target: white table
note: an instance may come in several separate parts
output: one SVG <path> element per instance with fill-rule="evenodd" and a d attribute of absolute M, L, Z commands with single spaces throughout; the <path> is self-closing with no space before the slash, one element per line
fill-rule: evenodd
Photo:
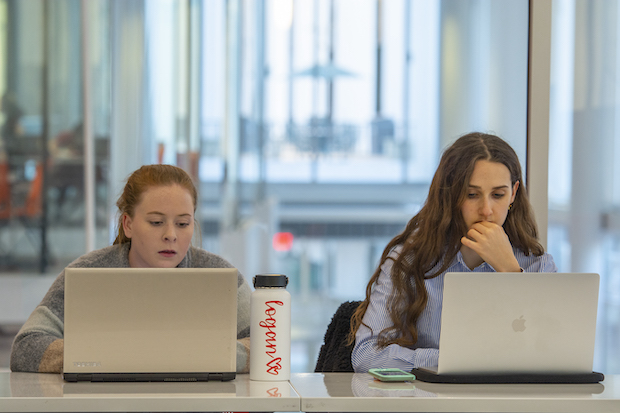
<path fill-rule="evenodd" d="M 250 381 L 247 374 L 238 375 L 235 380 L 227 382 L 148 383 L 67 383 L 57 374 L 19 373 L 0 372 L 0 412 L 146 412 L 206 412 L 210 411 L 255 412 L 298 412 L 300 407 L 300 398 L 288 382 L 260 382 Z"/>
<path fill-rule="evenodd" d="M 337 373 L 307 373 L 293 374 L 290 382 L 250 382 L 248 375 L 240 375 L 232 382 L 182 383 L 67 383 L 57 374 L 16 373 L 0 372 L 0 412 L 120 412 L 160 412 L 164 411 L 205 412 L 209 411 L 256 412 L 383 412 L 552 412 L 559 413 L 620 412 L 620 376 L 609 375 L 601 384 L 571 385 L 460 385 L 434 384 L 419 382 L 389 384 L 374 381 L 369 374 Z"/>
<path fill-rule="evenodd" d="M 301 398 L 301 411 L 306 412 L 500 412 L 523 412 L 590 413 L 620 412 L 620 376 L 607 376 L 603 382 L 596 384 L 578 384 L 566 385 L 544 384 L 486 385 L 434 384 L 417 381 L 406 383 L 386 383 L 376 382 L 369 374 L 339 373 L 292 374 L 291 383 Z"/>

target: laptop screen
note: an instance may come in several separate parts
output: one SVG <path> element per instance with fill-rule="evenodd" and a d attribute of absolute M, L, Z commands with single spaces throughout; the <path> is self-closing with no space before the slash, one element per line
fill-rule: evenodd
<path fill-rule="evenodd" d="M 590 273 L 469 273 L 445 273 L 438 369 L 438 374 L 548 373 L 591 373 L 593 365 L 599 285 L 599 275 Z"/>
<path fill-rule="evenodd" d="M 233 378 L 236 370 L 237 270 L 229 268 L 224 269 L 104 268 L 65 268 L 64 376 L 66 380 L 145 381 L 160 380 L 173 381 L 221 379 Z"/>

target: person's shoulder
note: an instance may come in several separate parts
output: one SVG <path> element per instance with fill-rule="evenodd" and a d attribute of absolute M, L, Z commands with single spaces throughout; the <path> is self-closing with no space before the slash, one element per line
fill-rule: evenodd
<path fill-rule="evenodd" d="M 89 252 L 81 256 L 68 265 L 67 267 L 92 268 L 100 268 L 123 267 L 128 266 L 128 245 L 121 244 L 119 245 L 113 245 Z"/>
<path fill-rule="evenodd" d="M 190 247 L 190 251 L 191 263 L 190 262 L 191 267 L 200 268 L 235 268 L 232 264 L 222 257 L 218 255 L 200 248 L 194 247 Z"/>
<path fill-rule="evenodd" d="M 394 259 L 398 258 L 401 254 L 403 250 L 404 246 L 403 244 L 398 244 L 392 248 L 388 256 Z"/>

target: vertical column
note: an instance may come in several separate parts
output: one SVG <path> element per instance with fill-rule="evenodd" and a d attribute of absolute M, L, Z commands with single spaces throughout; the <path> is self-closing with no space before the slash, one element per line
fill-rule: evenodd
<path fill-rule="evenodd" d="M 93 108 L 91 94 L 91 85 L 90 44 L 90 26 L 88 23 L 90 16 L 89 0 L 81 0 L 81 58 L 82 80 L 83 122 L 84 156 L 85 221 L 86 253 L 95 249 L 95 161 L 94 141 L 92 123 L 93 117 Z"/>
<path fill-rule="evenodd" d="M 402 165 L 401 172 L 401 183 L 407 184 L 407 172 L 410 155 L 409 153 L 411 145 L 409 141 L 410 137 L 409 131 L 410 127 L 410 104 L 409 104 L 411 88 L 410 76 L 411 70 L 411 27 L 412 23 L 411 12 L 411 0 L 405 0 L 404 23 L 404 51 L 403 88 L 403 130 L 402 135 L 401 158 Z"/>
<path fill-rule="evenodd" d="M 256 202 L 260 203 L 266 198 L 266 153 L 265 148 L 267 143 L 265 139 L 269 136 L 266 132 L 267 125 L 265 117 L 265 103 L 266 61 L 265 57 L 266 53 L 266 30 L 265 26 L 266 12 L 266 6 L 264 1 L 254 2 L 255 6 L 256 35 L 255 36 L 255 79 L 256 91 L 254 99 L 254 112 L 257 138 L 258 176 L 258 185 L 256 193 Z"/>
<path fill-rule="evenodd" d="M 39 261 L 39 272 L 43 274 L 47 270 L 48 258 L 47 238 L 48 204 L 46 197 L 48 181 L 47 183 L 46 165 L 49 159 L 48 145 L 50 134 L 50 89 L 49 85 L 50 71 L 50 38 L 49 34 L 50 24 L 49 19 L 50 5 L 44 2 L 43 7 L 43 26 L 42 31 L 43 37 L 42 41 L 43 47 L 42 80 L 41 84 L 42 94 L 41 102 L 42 124 L 41 136 L 43 172 L 42 180 L 42 214 L 40 224 L 41 245 Z"/>
<path fill-rule="evenodd" d="M 140 0 L 110 2 L 111 33 L 111 90 L 110 165 L 110 182 L 108 207 L 111 212 L 110 216 L 115 217 L 115 201 L 124 186 L 124 182 L 129 174 L 143 164 L 153 162 L 154 144 L 148 135 L 149 123 L 147 117 L 149 110 L 146 97 L 148 81 L 145 66 L 145 0 Z M 110 222 L 112 239 L 114 239 L 115 222 Z"/>
<path fill-rule="evenodd" d="M 532 204 L 539 231 L 539 240 L 546 249 L 547 239 L 548 205 L 548 158 L 550 79 L 552 0 L 538 0 L 530 2 L 530 32 L 529 55 L 528 90 L 527 162 L 526 173 L 526 182 L 528 187 L 530 200 Z"/>
<path fill-rule="evenodd" d="M 575 1 L 574 105 L 573 120 L 572 164 L 569 230 L 571 272 L 598 272 L 601 276 L 601 286 L 599 300 L 599 312 L 595 354 L 595 368 L 613 368 L 614 354 L 617 347 L 617 325 L 614 321 L 618 308 L 614 303 L 613 295 L 614 287 L 613 272 L 608 270 L 608 266 L 609 235 L 603 219 L 611 206 L 613 188 L 613 164 L 619 161 L 613 158 L 614 137 L 617 143 L 616 118 L 618 95 L 618 2 Z"/>
<path fill-rule="evenodd" d="M 228 0 L 226 12 L 226 61 L 224 138 L 223 136 L 225 159 L 224 194 L 222 215 L 223 219 L 222 226 L 224 231 L 235 229 L 239 219 L 239 150 L 240 96 L 239 87 L 241 80 L 240 56 L 241 52 L 241 2 L 237 0 Z"/>
<path fill-rule="evenodd" d="M 618 78 L 616 62 L 618 27 L 616 2 L 613 6 L 613 11 L 608 3 L 577 1 L 576 6 L 574 96 L 572 180 L 569 236 L 571 245 L 571 270 L 604 273 L 604 230 L 602 226 L 602 216 L 610 205 L 611 197 L 613 162 L 612 151 L 615 128 L 616 83 Z"/>
<path fill-rule="evenodd" d="M 202 70 L 203 62 L 200 51 L 202 50 L 202 19 L 201 21 L 203 3 L 197 0 L 190 0 L 189 18 L 188 76 L 188 83 L 186 86 L 188 90 L 188 120 L 190 172 L 195 179 L 198 179 L 199 171 L 200 153 L 200 118 L 202 79 Z"/>

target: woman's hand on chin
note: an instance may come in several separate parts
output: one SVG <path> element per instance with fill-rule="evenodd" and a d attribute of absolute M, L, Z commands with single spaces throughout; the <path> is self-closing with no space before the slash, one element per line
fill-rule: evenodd
<path fill-rule="evenodd" d="M 520 272 L 520 267 L 515 257 L 508 237 L 504 231 L 503 227 L 491 222 L 476 222 L 468 231 L 465 237 L 462 237 L 461 241 L 464 246 L 474 252 L 485 262 L 492 266 L 497 272 Z"/>

